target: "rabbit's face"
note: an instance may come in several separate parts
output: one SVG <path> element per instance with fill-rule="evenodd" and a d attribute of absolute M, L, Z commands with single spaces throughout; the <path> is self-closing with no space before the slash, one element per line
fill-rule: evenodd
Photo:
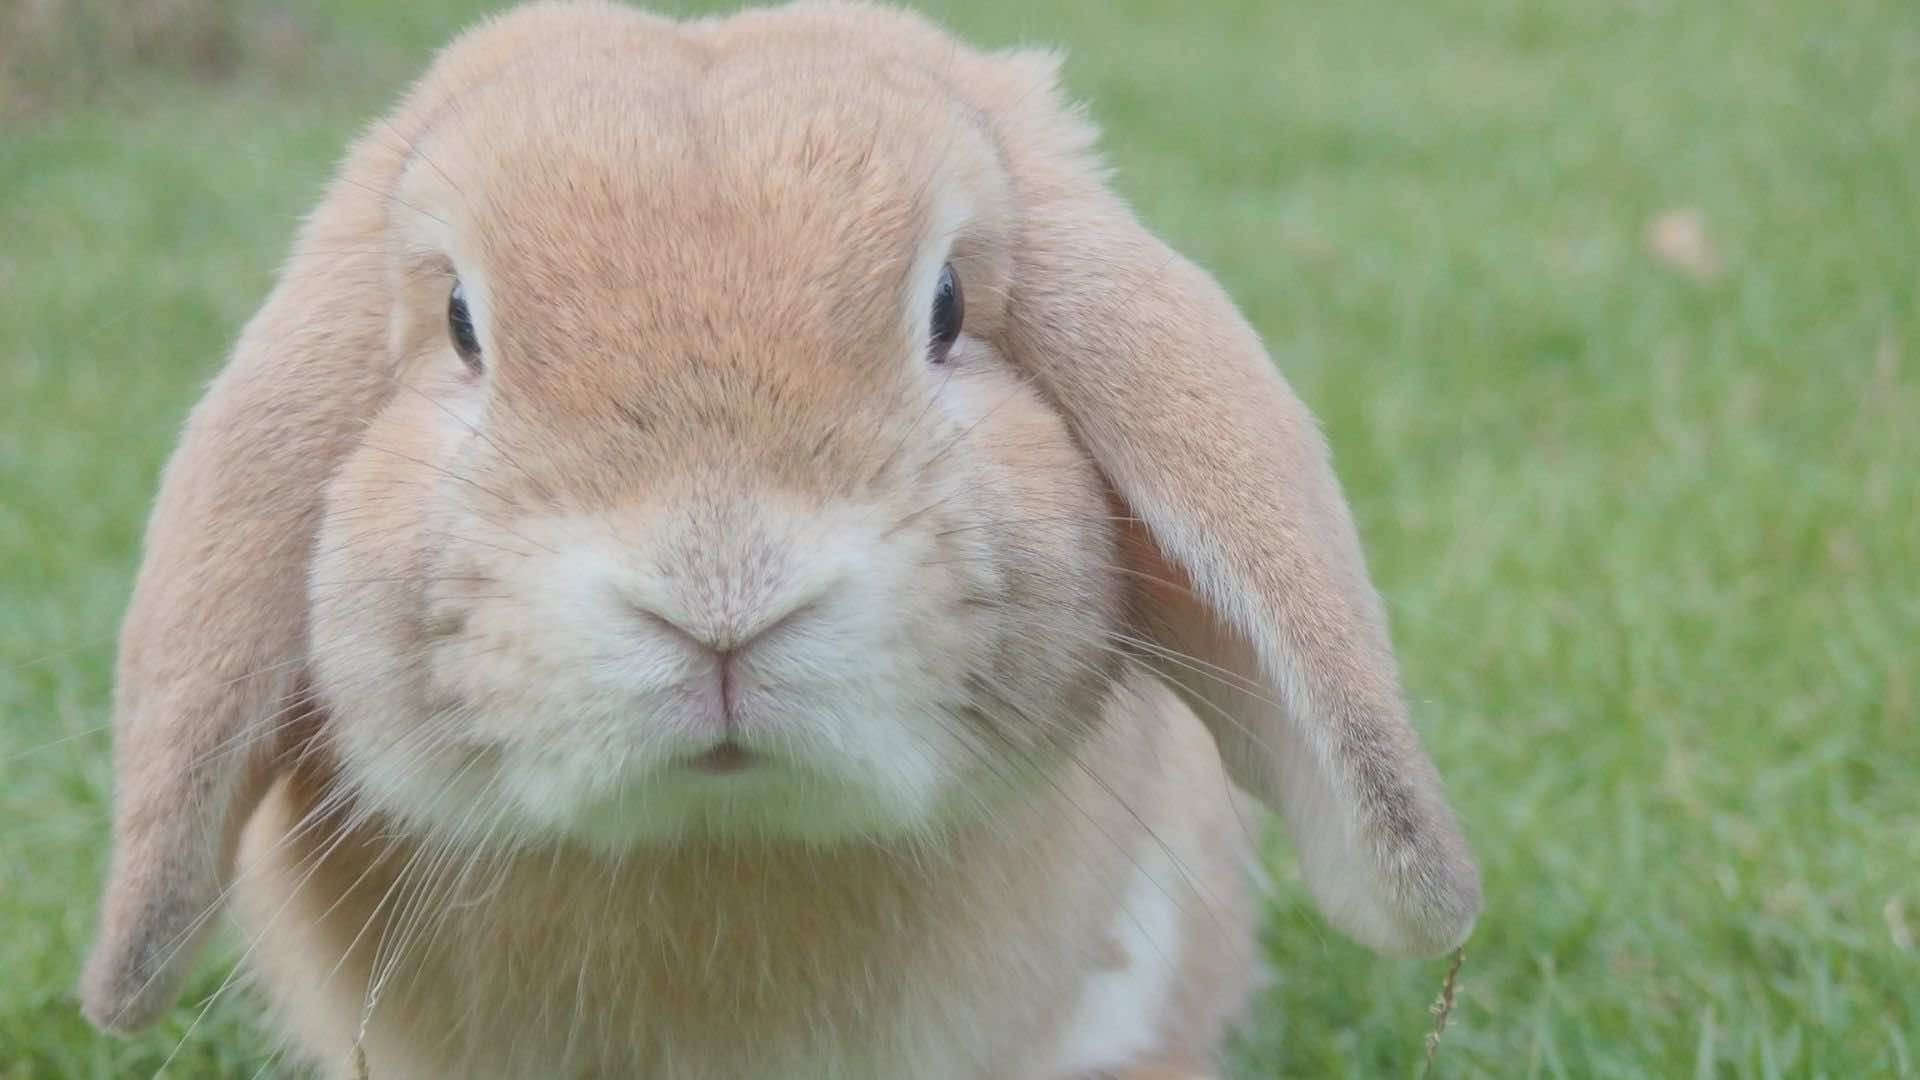
<path fill-rule="evenodd" d="M 591 71 L 477 88 L 418 142 L 390 211 L 394 393 L 333 485 L 311 578 L 313 672 L 331 743 L 362 800 L 427 828 L 475 838 L 566 837 L 616 850 L 639 841 L 701 833 L 786 835 L 815 840 L 924 831 L 990 805 L 1002 790 L 1041 782 L 1095 722 L 1111 685 L 1122 596 L 1112 512 L 1101 480 L 1058 416 L 992 347 L 1009 286 L 1004 184 L 988 141 L 939 94 L 894 71 L 895 92 L 875 101 L 872 72 L 796 71 L 747 58 L 707 70 Z"/>

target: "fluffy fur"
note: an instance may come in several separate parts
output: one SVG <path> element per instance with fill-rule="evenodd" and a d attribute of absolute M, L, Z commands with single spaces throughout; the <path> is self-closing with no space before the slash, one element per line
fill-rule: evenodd
<path fill-rule="evenodd" d="M 917 17 L 874 6 L 810 4 L 679 24 L 611 5 L 532 5 L 482 25 L 451 44 L 399 108 L 356 143 L 269 299 L 190 421 L 162 486 L 121 648 L 114 859 L 81 996 L 96 1024 L 129 1030 L 169 1006 L 207 924 L 230 894 L 250 943 L 248 963 L 303 1049 L 337 1065 L 358 1045 L 377 1076 L 1058 1076 L 1203 1070 L 1247 994 L 1252 918 L 1237 875 L 1247 836 L 1236 784 L 1283 814 L 1328 917 L 1378 949 L 1430 954 L 1462 941 L 1480 905 L 1475 869 L 1403 708 L 1383 619 L 1322 439 L 1218 285 L 1151 237 L 1104 184 L 1089 126 L 1057 93 L 1051 56 L 972 51 Z M 933 282 L 949 262 L 965 288 L 964 335 L 942 363 L 926 355 Z M 458 279 L 470 304 L 484 368 L 472 371 L 448 341 L 448 291 Z"/>

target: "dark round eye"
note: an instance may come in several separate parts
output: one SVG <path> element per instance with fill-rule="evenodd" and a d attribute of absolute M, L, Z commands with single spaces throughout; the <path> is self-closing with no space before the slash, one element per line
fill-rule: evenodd
<path fill-rule="evenodd" d="M 482 369 L 481 350 L 466 299 L 463 284 L 456 280 L 451 291 L 448 304 L 448 321 L 451 338 L 457 352 L 472 372 L 478 374 Z"/>
<path fill-rule="evenodd" d="M 933 299 L 930 326 L 929 361 L 937 364 L 945 361 L 951 348 L 961 331 L 964 317 L 964 294 L 960 282 L 950 263 L 943 266 Z"/>

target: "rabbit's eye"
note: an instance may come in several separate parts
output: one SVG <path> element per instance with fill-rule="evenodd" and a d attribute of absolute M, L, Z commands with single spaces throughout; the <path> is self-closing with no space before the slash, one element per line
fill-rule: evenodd
<path fill-rule="evenodd" d="M 934 296 L 930 324 L 929 360 L 933 363 L 942 363 L 947 359 L 948 353 L 961 331 L 964 315 L 964 294 L 959 280 L 950 263 L 943 266 Z"/>
<path fill-rule="evenodd" d="M 482 369 L 481 350 L 465 296 L 463 284 L 456 281 L 451 291 L 448 304 L 448 319 L 450 335 L 457 352 L 472 372 L 478 374 Z"/>

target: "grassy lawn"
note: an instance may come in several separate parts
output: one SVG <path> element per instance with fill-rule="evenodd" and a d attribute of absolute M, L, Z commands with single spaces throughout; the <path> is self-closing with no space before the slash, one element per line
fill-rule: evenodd
<path fill-rule="evenodd" d="M 1920 6 L 1909 0 L 1531 0 L 1164 3 L 1081 0 L 950 0 L 942 17 L 978 41 L 1066 44 L 1069 80 L 1105 125 L 1122 187 L 1175 243 L 1224 278 L 1327 427 L 1390 608 L 1416 714 L 1483 859 L 1489 897 L 1435 1072 L 1444 1076 L 1867 1077 L 1920 1075 L 1920 202 Z M 111 43 L 70 32 L 0 79 L 0 1079 L 147 1076 L 272 1076 L 274 1064 L 245 994 L 225 994 L 196 1021 L 239 950 L 219 952 L 163 1027 L 131 1043 L 93 1035 L 70 1002 L 105 847 L 110 649 L 157 470 L 184 412 L 253 307 L 342 145 L 480 5 L 326 2 L 291 20 L 226 0 L 224 60 L 183 44 L 110 61 Z M 1267 942 L 1277 976 L 1235 1058 L 1244 1076 L 1414 1076 L 1443 964 L 1384 961 L 1336 938 L 1311 911 L 1281 846 Z M 1648 245 L 1651 221 L 1677 212 L 1669 246 Z"/>

